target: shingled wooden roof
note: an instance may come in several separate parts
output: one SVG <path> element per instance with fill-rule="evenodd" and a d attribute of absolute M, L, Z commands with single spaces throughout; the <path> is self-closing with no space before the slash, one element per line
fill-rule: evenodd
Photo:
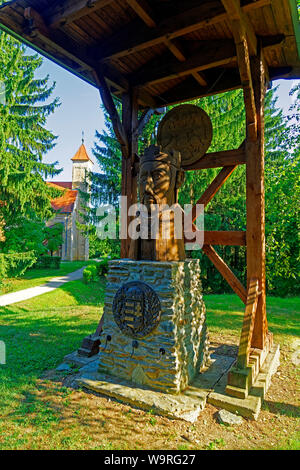
<path fill-rule="evenodd" d="M 0 10 L 0 27 L 26 42 L 42 54 L 52 59 L 93 85 L 98 86 L 96 70 L 101 72 L 114 95 L 119 97 L 131 87 L 139 89 L 139 104 L 143 107 L 155 108 L 240 87 L 241 83 L 230 19 L 221 0 L 15 0 L 6 3 Z M 279 78 L 300 78 L 300 39 L 296 0 L 241 0 L 241 10 L 247 30 L 249 44 L 255 48 L 256 42 L 261 44 L 271 80 Z"/>

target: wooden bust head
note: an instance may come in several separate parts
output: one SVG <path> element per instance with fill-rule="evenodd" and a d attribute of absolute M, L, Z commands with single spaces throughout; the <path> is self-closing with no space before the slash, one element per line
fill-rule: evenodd
<path fill-rule="evenodd" d="M 177 198 L 178 190 L 184 179 L 184 171 L 180 168 L 181 160 L 180 152 L 176 151 L 162 152 L 160 146 L 152 145 L 146 149 L 144 155 L 140 158 L 139 186 L 140 202 L 150 209 L 152 204 L 173 206 L 172 205 L 177 203 Z"/>
<path fill-rule="evenodd" d="M 130 257 L 134 259 L 163 261 L 177 261 L 185 259 L 184 241 L 183 237 L 177 238 L 175 234 L 175 212 L 167 210 L 171 208 L 181 212 L 177 202 L 178 190 L 184 180 L 184 172 L 181 168 L 181 157 L 180 152 L 174 151 L 162 152 L 160 146 L 152 145 L 146 149 L 144 155 L 140 158 L 139 181 L 139 188 L 140 202 L 147 210 L 148 226 L 147 239 L 144 238 L 132 241 L 130 253 Z M 154 222 L 154 212 L 157 216 Z"/>

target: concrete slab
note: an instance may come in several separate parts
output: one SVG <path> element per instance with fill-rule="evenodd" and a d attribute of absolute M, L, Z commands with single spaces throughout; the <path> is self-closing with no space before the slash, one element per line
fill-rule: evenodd
<path fill-rule="evenodd" d="M 227 383 L 227 374 L 235 360 L 234 356 L 221 355 L 218 348 L 213 348 L 211 354 L 211 364 L 206 370 L 197 376 L 193 382 L 182 394 L 174 395 L 158 392 L 137 384 L 98 372 L 99 362 L 98 355 L 90 358 L 86 358 L 78 355 L 77 351 L 65 357 L 64 362 L 75 364 L 80 368 L 78 373 L 73 380 L 73 385 L 82 387 L 108 397 L 112 397 L 124 403 L 146 410 L 151 410 L 155 413 L 175 419 L 182 419 L 192 423 L 196 421 L 207 403 L 247 418 L 256 420 L 260 412 L 262 401 L 270 384 L 271 378 L 278 368 L 280 352 L 278 345 L 274 345 L 267 358 L 250 392 L 248 398 L 244 399 L 237 398 L 226 395 L 225 390 Z"/>
<path fill-rule="evenodd" d="M 81 386 L 88 389 L 103 395 L 111 397 L 144 410 L 152 410 L 154 413 L 176 419 L 182 419 L 189 422 L 194 423 L 197 419 L 200 413 L 204 409 L 206 402 L 206 396 L 193 398 L 185 395 L 172 395 L 150 390 L 141 386 L 110 376 L 98 373 L 88 373 L 77 379 L 77 383 Z"/>
<path fill-rule="evenodd" d="M 262 401 L 270 385 L 272 375 L 275 373 L 279 365 L 280 350 L 278 345 L 274 345 L 267 357 L 264 364 L 259 373 L 257 378 L 246 399 L 237 398 L 226 395 L 225 392 L 226 380 L 222 379 L 218 384 L 214 391 L 210 393 L 207 398 L 207 402 L 215 406 L 238 414 L 244 417 L 255 420 L 258 418 L 261 408 Z"/>
<path fill-rule="evenodd" d="M 76 383 L 83 387 L 106 396 L 112 397 L 127 404 L 146 410 L 152 410 L 156 413 L 175 419 L 182 419 L 189 422 L 194 422 L 206 405 L 207 397 L 209 393 L 220 379 L 224 375 L 234 362 L 234 358 L 217 354 L 212 354 L 211 364 L 204 373 L 199 374 L 190 386 L 182 393 L 178 395 L 174 395 L 158 392 L 142 386 L 108 375 L 96 372 L 95 367 L 99 359 L 86 365 L 80 369 L 81 376 L 76 379 Z M 76 355 L 74 352 L 72 358 L 76 360 Z"/>

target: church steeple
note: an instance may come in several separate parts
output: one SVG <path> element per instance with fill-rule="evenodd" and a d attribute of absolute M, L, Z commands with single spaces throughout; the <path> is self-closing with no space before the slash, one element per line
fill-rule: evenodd
<path fill-rule="evenodd" d="M 93 163 L 89 157 L 84 142 L 84 133 L 82 133 L 82 141 L 81 145 L 72 159 L 73 164 L 72 175 L 72 186 L 74 190 L 79 188 L 83 190 L 86 186 L 88 182 L 87 181 L 87 176 L 88 172 L 92 171 L 92 167 Z"/>

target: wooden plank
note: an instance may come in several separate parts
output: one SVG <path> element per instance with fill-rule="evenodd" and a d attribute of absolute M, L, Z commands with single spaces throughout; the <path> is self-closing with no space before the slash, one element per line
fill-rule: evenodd
<path fill-rule="evenodd" d="M 53 28 L 57 28 L 63 25 L 68 24 L 104 7 L 113 3 L 114 0 L 66 0 L 53 7 L 49 8 L 44 15 L 46 21 L 49 27 Z"/>
<path fill-rule="evenodd" d="M 139 28 L 136 22 L 128 25 L 122 30 L 112 36 L 102 44 L 101 51 L 97 50 L 99 60 L 111 58 L 119 58 L 161 43 L 168 39 L 173 40 L 173 39 L 226 20 L 227 16 L 219 2 L 211 2 L 188 10 L 165 20 L 155 28 L 149 29 L 147 27 Z M 260 7 L 266 4 L 266 0 L 258 0 L 255 2 L 250 2 L 242 8 L 247 12 Z"/>
<path fill-rule="evenodd" d="M 130 6 L 142 20 L 148 27 L 152 28 L 156 27 L 156 22 L 154 19 L 154 14 L 152 10 L 146 0 L 126 0 L 126 1 Z"/>
<path fill-rule="evenodd" d="M 257 278 L 251 278 L 249 284 L 247 294 L 247 298 L 245 311 L 239 346 L 238 356 L 237 361 L 237 367 L 242 369 L 248 366 L 249 357 L 251 348 L 251 343 L 254 325 L 255 318 L 257 307 L 259 295 L 259 282 Z"/>
<path fill-rule="evenodd" d="M 203 245 L 203 251 L 208 257 L 233 290 L 240 298 L 245 305 L 247 298 L 247 293 L 244 287 L 231 270 L 225 262 L 215 251 L 212 246 L 208 245 Z"/>
<path fill-rule="evenodd" d="M 205 208 L 210 201 L 211 201 L 214 196 L 220 189 L 225 182 L 233 172 L 236 168 L 236 164 L 235 166 L 228 166 L 223 168 L 214 179 L 202 195 L 198 200 L 192 209 L 192 221 L 195 222 L 196 218 L 196 205 L 203 204 Z"/>
<path fill-rule="evenodd" d="M 246 164 L 246 155 L 244 146 L 242 145 L 240 148 L 232 150 L 217 152 L 208 153 L 195 162 L 191 165 L 182 168 L 186 171 L 190 171 L 210 168 L 227 167 L 231 168 L 241 164 Z"/>
<path fill-rule="evenodd" d="M 252 340 L 252 347 L 260 349 L 264 349 L 266 341 L 267 329 L 266 304 L 265 275 L 265 215 L 264 184 L 264 99 L 266 90 L 262 57 L 261 52 L 258 56 L 251 59 L 251 67 L 257 114 L 258 131 L 257 140 L 253 142 L 247 141 L 245 150 L 247 155 L 246 176 L 246 198 L 247 220 L 247 277 L 248 287 L 252 278 L 257 278 L 259 281 L 259 288 L 261 292 L 258 303 Z"/>

